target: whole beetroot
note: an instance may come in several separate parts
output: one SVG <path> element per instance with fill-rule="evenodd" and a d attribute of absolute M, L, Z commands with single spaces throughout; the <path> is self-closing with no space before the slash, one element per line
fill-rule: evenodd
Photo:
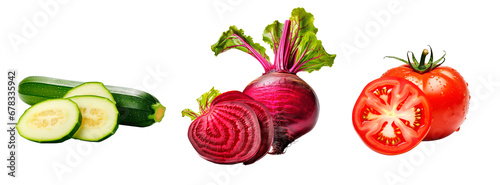
<path fill-rule="evenodd" d="M 291 18 L 283 23 L 276 21 L 265 28 L 263 35 L 263 40 L 270 45 L 274 52 L 275 57 L 273 65 L 269 62 L 269 58 L 265 53 L 265 48 L 253 42 L 251 37 L 243 35 L 243 30 L 231 26 L 228 31 L 223 33 L 218 42 L 212 45 L 212 49 L 216 55 L 233 48 L 246 52 L 258 60 L 265 70 L 264 74 L 250 83 L 243 92 L 258 101 L 264 104 L 270 111 L 274 124 L 274 137 L 271 154 L 282 154 L 290 143 L 312 130 L 317 121 L 319 113 L 319 106 L 317 96 L 311 87 L 304 81 L 296 75 L 297 72 L 304 71 L 311 72 L 319 69 L 324 66 L 332 66 L 336 54 L 328 54 L 323 47 L 321 41 L 316 38 L 317 29 L 313 24 L 313 15 L 307 12 L 302 8 L 297 8 L 292 11 Z"/>

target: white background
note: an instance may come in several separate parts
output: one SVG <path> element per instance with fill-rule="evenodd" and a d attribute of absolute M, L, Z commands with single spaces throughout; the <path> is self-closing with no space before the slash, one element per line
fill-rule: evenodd
<path fill-rule="evenodd" d="M 121 126 L 115 135 L 101 143 L 94 143 L 72 140 L 57 144 L 40 144 L 18 137 L 18 166 L 16 179 L 0 174 L 1 184 L 249 184 L 498 184 L 500 153 L 498 147 L 500 88 L 500 80 L 498 55 L 500 36 L 498 3 L 490 1 L 422 1 L 400 0 L 368 1 L 278 1 L 208 0 L 186 1 L 71 1 L 38 0 L 34 1 L 1 1 L 0 6 L 0 64 L 6 81 L 7 69 L 18 69 L 18 81 L 28 76 L 39 75 L 81 81 L 100 81 L 106 84 L 131 87 L 147 91 L 156 96 L 167 108 L 163 121 L 146 128 Z M 275 20 L 285 21 L 294 7 L 303 7 L 314 15 L 319 38 L 328 52 L 338 54 L 333 67 L 310 73 L 297 74 L 315 89 L 321 104 L 320 116 L 316 127 L 308 134 L 298 139 L 283 156 L 268 155 L 253 165 L 219 165 L 208 162 L 199 157 L 188 141 L 187 132 L 190 120 L 179 113 L 185 108 L 197 109 L 196 98 L 214 86 L 221 91 L 242 90 L 249 82 L 262 74 L 263 70 L 258 62 L 249 55 L 235 50 L 215 57 L 209 48 L 230 25 L 235 25 L 263 45 L 262 30 Z M 468 82 L 472 98 L 469 114 L 460 131 L 442 140 L 422 143 L 410 152 L 397 156 L 387 156 L 376 153 L 365 146 L 352 127 L 351 113 L 355 100 L 365 85 L 388 69 L 401 65 L 399 61 L 382 58 L 387 55 L 403 57 L 409 49 L 419 55 L 427 45 L 432 45 L 436 57 L 447 51 L 446 65 L 457 69 Z M 6 166 L 8 133 L 2 130 L 0 146 L 1 166 Z M 1 120 L 7 120 L 5 96 L 1 101 Z M 29 107 L 18 99 L 18 116 Z M 22 32 L 28 24 L 35 24 L 36 29 L 27 34 Z M 20 44 L 12 44 L 13 34 L 24 38 Z M 57 2 L 48 11 L 38 4 Z M 274 58 L 269 48 L 266 53 Z"/>

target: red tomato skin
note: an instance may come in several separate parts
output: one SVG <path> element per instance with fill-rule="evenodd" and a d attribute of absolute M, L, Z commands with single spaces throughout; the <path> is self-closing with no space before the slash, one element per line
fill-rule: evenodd
<path fill-rule="evenodd" d="M 383 74 L 382 77 L 392 76 L 406 79 L 417 85 L 424 93 L 430 102 L 432 114 L 431 127 L 424 141 L 437 140 L 448 136 L 459 129 L 466 117 L 469 107 L 470 94 L 468 89 L 468 85 L 462 76 L 453 68 L 445 66 L 440 66 L 428 72 L 421 74 L 415 71 L 408 65 L 404 65 L 390 69 Z"/>

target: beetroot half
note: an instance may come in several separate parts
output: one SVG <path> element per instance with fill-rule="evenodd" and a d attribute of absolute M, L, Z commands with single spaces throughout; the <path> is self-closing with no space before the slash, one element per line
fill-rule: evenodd
<path fill-rule="evenodd" d="M 274 63 L 269 62 L 269 58 L 265 52 L 265 48 L 258 44 L 253 42 L 252 38 L 244 35 L 243 30 L 231 26 L 228 31 L 224 32 L 218 41 L 212 47 L 213 52 L 217 55 L 230 49 L 237 49 L 245 52 L 249 54 L 259 61 L 265 70 L 264 74 L 247 85 L 243 92 L 252 98 L 264 104 L 270 110 L 274 124 L 274 136 L 271 154 L 282 154 L 290 143 L 312 130 L 317 121 L 319 113 L 319 108 L 318 99 L 312 88 L 303 80 L 296 75 L 297 72 L 304 71 L 310 72 L 318 70 L 325 66 L 331 67 L 336 56 L 335 54 L 328 54 L 323 47 L 321 41 L 316 38 L 317 28 L 315 28 L 313 23 L 314 17 L 302 8 L 297 8 L 292 11 L 291 18 L 283 23 L 276 21 L 266 27 L 263 34 L 263 40 L 270 45 L 274 52 L 275 56 Z"/>
<path fill-rule="evenodd" d="M 183 116 L 188 116 L 194 119 L 189 128 L 188 133 L 188 137 L 195 150 L 198 152 L 201 157 L 209 161 L 220 164 L 233 164 L 238 163 L 251 164 L 263 157 L 269 151 L 274 133 L 271 115 L 266 107 L 261 103 L 238 91 L 232 91 L 222 94 L 213 89 L 198 99 L 200 106 L 200 113 L 195 113 L 191 110 L 187 109 L 182 112 Z"/>

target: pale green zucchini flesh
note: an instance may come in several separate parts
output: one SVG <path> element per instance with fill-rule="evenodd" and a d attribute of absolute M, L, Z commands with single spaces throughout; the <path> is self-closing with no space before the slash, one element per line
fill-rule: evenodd
<path fill-rule="evenodd" d="M 18 131 L 21 136 L 29 140 L 42 143 L 53 143 L 62 142 L 72 137 L 80 127 L 82 118 L 79 108 L 76 103 L 68 99 L 51 99 L 36 104 L 27 109 L 20 118 L 16 126 Z"/>

